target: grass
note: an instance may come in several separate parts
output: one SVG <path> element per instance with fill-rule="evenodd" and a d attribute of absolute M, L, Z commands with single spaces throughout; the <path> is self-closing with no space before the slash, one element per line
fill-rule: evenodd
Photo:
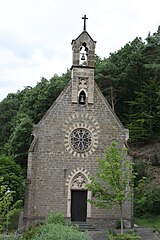
<path fill-rule="evenodd" d="M 160 232 L 160 216 L 147 216 L 145 217 L 137 218 L 135 219 L 135 223 L 139 226 L 145 227 L 149 227 L 153 229 L 155 232 L 155 230 L 159 232 Z"/>

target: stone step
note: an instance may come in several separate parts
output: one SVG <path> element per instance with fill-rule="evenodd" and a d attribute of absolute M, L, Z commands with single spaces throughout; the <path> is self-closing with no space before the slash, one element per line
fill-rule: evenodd
<path fill-rule="evenodd" d="M 85 230 L 90 231 L 98 231 L 100 230 L 96 228 L 91 224 L 89 224 L 85 222 L 80 222 L 74 221 L 73 220 L 72 225 L 76 225 L 74 226 L 78 225 L 80 230 L 83 231 L 87 231 Z"/>
<path fill-rule="evenodd" d="M 152 230 L 148 228 L 141 228 L 140 227 L 136 228 L 136 229 L 138 233 L 142 238 L 144 240 L 159 240 L 160 239 L 157 234 L 154 233 L 153 230 Z"/>

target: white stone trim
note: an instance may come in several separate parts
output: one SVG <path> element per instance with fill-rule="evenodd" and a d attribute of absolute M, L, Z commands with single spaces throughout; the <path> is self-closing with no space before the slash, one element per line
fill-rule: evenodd
<path fill-rule="evenodd" d="M 77 96 L 79 99 L 80 92 L 83 91 L 85 92 L 86 97 L 88 97 L 88 95 L 87 91 L 83 88 L 78 91 L 78 96 Z"/>
<path fill-rule="evenodd" d="M 70 128 L 66 131 L 65 135 L 65 139 L 64 140 L 65 146 L 69 152 L 75 156 L 79 157 L 83 157 L 91 155 L 96 149 L 97 148 L 98 140 L 98 136 L 96 131 L 89 125 L 85 123 L 74 123 L 73 125 L 69 127 Z M 72 147 L 70 143 L 70 134 L 76 129 L 78 128 L 82 128 L 86 129 L 91 133 L 92 143 L 90 148 L 89 149 L 82 153 L 80 152 L 76 152 Z"/>
<path fill-rule="evenodd" d="M 66 121 L 64 125 L 65 136 L 64 137 L 64 144 L 67 150 L 74 156 L 79 158 L 81 157 L 83 158 L 88 156 L 92 154 L 96 150 L 98 143 L 98 135 L 100 132 L 100 128 L 98 123 L 97 120 L 90 115 L 88 114 L 77 114 L 75 113 L 69 117 Z M 70 143 L 70 136 L 71 132 L 75 130 L 77 128 L 83 128 L 88 130 L 91 134 L 92 138 L 92 142 L 91 147 L 84 152 L 78 152 L 73 149 Z M 85 119 L 90 121 L 90 124 L 85 123 L 88 121 L 82 122 L 81 123 L 81 119 Z M 75 123 L 74 119 L 77 119 L 76 123 Z"/>
<path fill-rule="evenodd" d="M 71 192 L 73 180 L 74 180 L 76 176 L 80 175 L 85 178 L 86 182 L 86 184 L 90 183 L 90 179 L 89 178 L 90 174 L 86 169 L 82 168 L 76 168 L 78 169 L 74 169 L 68 176 L 66 180 L 66 186 L 68 186 L 68 190 L 67 203 L 67 217 L 71 217 Z M 88 200 L 91 200 L 91 191 L 88 191 L 87 194 L 87 214 L 87 218 L 91 217 L 91 204 Z M 77 186 L 77 190 L 80 190 L 79 186 L 78 188 Z M 87 188 L 82 188 L 85 189 L 87 190 Z"/>

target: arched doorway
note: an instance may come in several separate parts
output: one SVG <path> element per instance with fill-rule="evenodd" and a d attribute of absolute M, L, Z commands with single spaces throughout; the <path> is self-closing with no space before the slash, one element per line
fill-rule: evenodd
<path fill-rule="evenodd" d="M 87 180 L 83 174 L 82 173 L 78 173 L 72 180 L 71 189 L 71 221 L 86 221 L 87 213 L 87 191 L 86 186 Z"/>
<path fill-rule="evenodd" d="M 79 171 L 74 170 L 76 171 L 70 175 L 72 175 L 73 176 L 69 176 L 68 183 L 68 211 L 67 216 L 70 217 L 71 217 L 71 221 L 86 221 L 86 218 L 91 216 L 91 205 L 88 201 L 90 198 L 91 200 L 91 192 L 87 190 L 87 188 L 86 186 L 89 182 L 87 171 L 83 169 L 83 170 L 78 169 Z"/>

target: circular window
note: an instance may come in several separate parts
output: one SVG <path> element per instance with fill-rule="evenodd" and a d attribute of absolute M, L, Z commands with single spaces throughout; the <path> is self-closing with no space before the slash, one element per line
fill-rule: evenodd
<path fill-rule="evenodd" d="M 71 132 L 70 136 L 71 146 L 75 151 L 82 152 L 89 150 L 89 149 L 91 146 L 92 141 L 91 137 L 91 133 L 86 129 L 82 128 L 78 128 Z"/>

